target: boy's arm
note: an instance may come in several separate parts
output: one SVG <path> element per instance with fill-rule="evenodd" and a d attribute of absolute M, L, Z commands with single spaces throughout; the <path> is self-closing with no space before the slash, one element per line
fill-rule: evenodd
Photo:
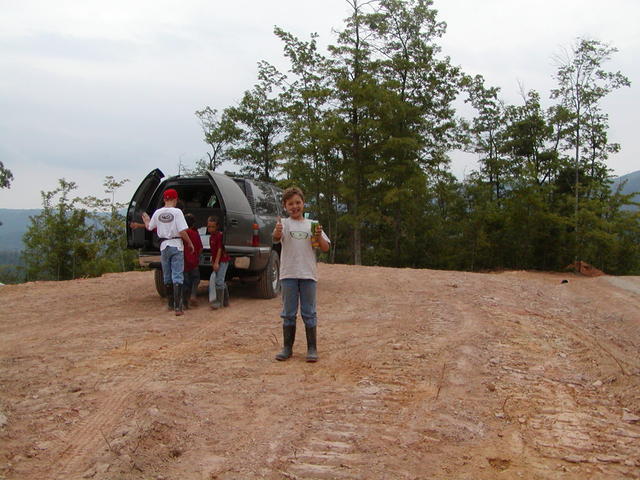
<path fill-rule="evenodd" d="M 273 243 L 279 243 L 282 238 L 283 226 L 281 219 L 278 215 L 277 220 L 272 236 Z"/>
<path fill-rule="evenodd" d="M 195 252 L 195 249 L 193 244 L 188 234 L 186 229 L 181 231 L 180 230 L 179 234 L 182 239 L 184 243 L 188 245 L 191 251 L 191 252 Z"/>
<path fill-rule="evenodd" d="M 322 229 L 322 225 L 318 225 L 316 228 L 316 235 L 318 240 L 319 246 L 322 252 L 326 252 L 328 251 L 330 247 L 330 243 L 327 238 Z"/>
<path fill-rule="evenodd" d="M 154 230 L 156 226 L 155 225 L 151 226 L 151 219 L 147 213 L 145 212 L 144 211 L 141 215 L 146 229 L 149 230 Z"/>

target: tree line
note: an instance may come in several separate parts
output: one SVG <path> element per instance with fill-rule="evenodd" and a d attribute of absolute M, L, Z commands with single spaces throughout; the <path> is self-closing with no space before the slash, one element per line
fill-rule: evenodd
<path fill-rule="evenodd" d="M 77 278 L 98 276 L 110 272 L 120 272 L 133 270 L 137 252 L 126 249 L 125 216 L 121 213 L 126 204 L 115 201 L 115 193 L 127 180 L 116 180 L 108 175 L 103 182 L 105 197 L 71 197 L 77 186 L 74 182 L 63 179 L 58 180 L 58 187 L 51 191 L 41 192 L 42 200 L 42 212 L 29 218 L 29 225 L 23 237 L 24 247 L 20 256 L 20 266 L 16 269 L 4 269 L 4 280 L 10 283 L 39 280 L 65 280 Z"/>
<path fill-rule="evenodd" d="M 277 27 L 274 32 L 282 41 L 288 68 L 284 73 L 263 60 L 258 66 L 257 83 L 243 94 L 239 102 L 220 111 L 208 106 L 196 112 L 211 150 L 195 169 L 218 168 L 225 160 L 237 164 L 242 174 L 288 186 L 296 183 L 306 191 L 309 210 L 322 222 L 333 241 L 328 261 L 406 267 L 476 270 L 503 268 L 534 269 L 560 269 L 577 260 L 586 261 L 610 273 L 640 273 L 640 225 L 638 214 L 621 209 L 631 198 L 611 189 L 607 158 L 621 147 L 608 139 L 608 117 L 601 102 L 610 93 L 631 84 L 622 73 L 607 71 L 603 66 L 617 50 L 602 42 L 579 37 L 573 46 L 556 56 L 555 84 L 545 109 L 539 92 L 521 89 L 521 103 L 512 106 L 499 99 L 500 88 L 487 85 L 482 75 L 470 76 L 445 55 L 438 43 L 446 29 L 430 0 L 346 0 L 351 12 L 326 53 L 319 52 L 316 33 L 305 41 Z M 450 172 L 450 151 L 461 150 L 477 154 L 480 167 L 461 181 Z M 462 97 L 476 112 L 471 120 L 456 115 L 455 103 Z"/>
<path fill-rule="evenodd" d="M 602 109 L 605 96 L 631 84 L 622 73 L 607 71 L 604 66 L 617 49 L 600 41 L 581 38 L 556 57 L 555 87 L 545 103 L 538 91 L 521 89 L 521 102 L 511 105 L 500 99 L 500 88 L 488 85 L 482 75 L 470 76 L 445 55 L 438 43 L 447 30 L 430 0 L 345 0 L 351 10 L 333 44 L 321 53 L 317 33 L 303 40 L 276 26 L 274 33 L 281 40 L 288 67 L 284 73 L 265 61 L 258 63 L 257 84 L 245 91 L 238 103 L 220 110 L 207 106 L 196 112 L 210 151 L 189 172 L 220 168 L 226 161 L 236 164 L 241 175 L 304 188 L 308 209 L 322 224 L 332 240 L 327 262 L 476 271 L 501 268 L 558 270 L 580 259 L 612 274 L 640 273 L 640 218 L 637 210 L 624 210 L 631 197 L 612 189 L 607 161 L 621 146 L 608 140 L 608 114 Z M 30 219 L 22 259 L 25 280 L 74 278 L 133 269 L 135 253 L 127 250 L 122 205 L 115 202 L 115 192 L 125 182 L 106 177 L 104 185 L 107 198 L 70 198 L 77 185 L 61 178 L 57 189 L 42 193 L 43 213 Z M 460 180 L 450 172 L 452 150 L 471 152 L 479 158 L 479 168 Z M 474 116 L 468 120 L 457 115 L 455 105 L 461 98 L 473 108 Z M 0 188 L 8 188 L 13 174 L 0 163 Z"/>

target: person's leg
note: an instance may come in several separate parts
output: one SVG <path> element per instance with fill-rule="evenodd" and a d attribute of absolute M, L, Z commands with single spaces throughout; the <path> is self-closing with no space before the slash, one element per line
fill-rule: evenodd
<path fill-rule="evenodd" d="M 229 302 L 227 289 L 225 281 L 226 277 L 226 273 L 228 268 L 228 262 L 221 262 L 219 265 L 219 269 L 216 275 L 216 296 L 220 303 L 220 306 L 228 306 Z"/>
<path fill-rule="evenodd" d="M 298 285 L 299 281 L 296 279 L 281 279 L 283 309 L 281 315 L 283 322 L 283 350 L 276 355 L 276 359 L 281 361 L 290 358 L 292 354 L 292 350 L 295 339 L 296 325 L 296 317 L 298 309 L 299 291 Z"/>
<path fill-rule="evenodd" d="M 305 326 L 305 330 L 307 341 L 307 354 L 306 358 L 307 362 L 315 362 L 318 360 L 317 349 L 317 341 L 316 339 L 317 325 L 316 298 L 317 284 L 315 280 L 301 280 L 300 285 L 300 295 L 301 313 Z"/>
<path fill-rule="evenodd" d="M 190 294 L 191 299 L 195 301 L 197 297 L 197 293 L 200 281 L 200 271 L 199 267 L 196 267 L 193 271 L 193 275 Z"/>
<path fill-rule="evenodd" d="M 170 263 L 171 265 L 171 276 L 174 286 L 174 307 L 176 315 L 182 315 L 183 313 L 182 307 L 183 297 L 182 291 L 184 278 L 184 253 L 175 247 L 168 247 L 164 250 L 171 249 L 172 251 Z"/>
<path fill-rule="evenodd" d="M 210 276 L 209 293 L 210 305 L 212 309 L 219 309 L 222 305 L 223 297 L 222 292 L 218 286 L 221 278 L 224 279 L 224 274 L 226 273 L 226 269 L 222 272 L 222 264 L 218 264 L 221 265 L 217 272 L 213 270 L 211 277 Z"/>
<path fill-rule="evenodd" d="M 216 299 L 216 292 L 215 288 L 216 276 L 216 272 L 212 270 L 212 272 L 209 279 L 208 291 L 209 295 L 209 302 L 212 306 Z"/>
<path fill-rule="evenodd" d="M 169 310 L 174 310 L 174 301 L 173 286 L 171 276 L 171 253 L 168 249 L 168 247 L 161 251 L 161 265 L 163 277 L 163 284 L 164 282 L 167 298 L 167 305 Z"/>
<path fill-rule="evenodd" d="M 317 282 L 313 280 L 304 279 L 299 281 L 300 301 L 300 305 L 301 315 L 305 325 L 305 327 L 316 327 L 317 325 L 316 298 Z"/>
<path fill-rule="evenodd" d="M 189 303 L 190 299 L 190 295 L 191 293 L 194 280 L 194 272 L 198 269 L 193 269 L 190 271 L 184 271 L 183 292 L 183 306 L 186 310 L 190 307 Z"/>
<path fill-rule="evenodd" d="M 172 283 L 171 272 L 171 253 L 169 250 L 170 247 L 167 247 L 161 251 L 161 265 L 163 276 L 163 280 L 165 285 Z"/>

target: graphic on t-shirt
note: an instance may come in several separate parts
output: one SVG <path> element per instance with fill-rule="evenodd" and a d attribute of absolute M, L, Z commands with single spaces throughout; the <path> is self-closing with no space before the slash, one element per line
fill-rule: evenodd
<path fill-rule="evenodd" d="M 174 218 L 174 216 L 173 214 L 169 212 L 164 212 L 166 213 L 163 213 L 158 216 L 158 220 L 163 223 L 169 223 L 173 222 Z"/>
<path fill-rule="evenodd" d="M 309 233 L 304 231 L 290 231 L 290 236 L 295 239 L 300 240 L 304 240 L 308 238 L 309 238 Z"/>

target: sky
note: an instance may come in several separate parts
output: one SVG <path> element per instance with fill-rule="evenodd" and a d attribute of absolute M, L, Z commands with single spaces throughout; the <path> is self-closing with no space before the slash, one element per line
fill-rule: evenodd
<path fill-rule="evenodd" d="M 317 31 L 321 50 L 336 42 L 335 30 L 340 30 L 350 9 L 345 0 L 133 0 L 0 0 L 0 160 L 15 175 L 10 189 L 0 189 L 0 208 L 41 208 L 41 191 L 55 190 L 61 177 L 78 185 L 75 195 L 105 196 L 102 184 L 106 176 L 129 180 L 116 194 L 116 201 L 127 203 L 145 174 L 158 167 L 167 175 L 177 174 L 181 164 L 191 168 L 199 158 L 206 158 L 207 147 L 195 111 L 208 106 L 221 110 L 236 103 L 256 82 L 257 63 L 263 59 L 286 71 L 281 41 L 272 33 L 275 25 L 304 39 Z M 636 133 L 640 113 L 640 30 L 637 26 L 640 4 L 637 0 L 482 0 L 434 0 L 439 20 L 447 22 L 447 32 L 439 42 L 445 55 L 469 74 L 482 74 L 489 85 L 501 87 L 501 97 L 508 103 L 519 103 L 521 88 L 537 90 L 547 102 L 557 68 L 554 58 L 581 36 L 605 42 L 620 50 L 604 66 L 611 71 L 621 70 L 631 81 L 633 86 L 610 93 L 603 106 L 610 118 L 610 140 L 622 144 L 622 151 L 608 160 L 615 176 L 639 170 L 640 136 Z M 476 155 L 453 152 L 452 170 L 460 179 L 476 168 Z M 460 115 L 470 115 L 461 103 Z"/>

